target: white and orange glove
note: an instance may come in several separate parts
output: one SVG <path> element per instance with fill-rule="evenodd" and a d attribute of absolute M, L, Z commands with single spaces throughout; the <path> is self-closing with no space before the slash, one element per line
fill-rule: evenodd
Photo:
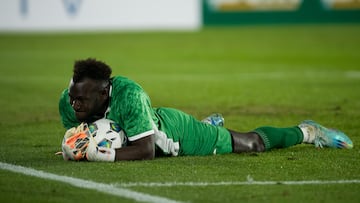
<path fill-rule="evenodd" d="M 85 158 L 86 150 L 88 146 L 89 142 L 89 138 L 92 137 L 89 132 L 89 130 L 87 124 L 83 123 L 81 123 L 78 127 L 74 127 L 66 131 L 62 143 L 62 153 L 64 160 L 73 160 L 77 161 L 82 160 Z"/>
<path fill-rule="evenodd" d="M 82 160 L 95 161 L 103 161 L 114 162 L 115 158 L 115 149 L 108 148 L 104 147 L 99 147 L 90 132 L 88 127 L 86 123 L 81 123 L 78 127 L 74 127 L 66 131 L 62 144 L 62 151 L 55 154 L 62 154 L 64 160 L 71 160 L 78 161 Z"/>

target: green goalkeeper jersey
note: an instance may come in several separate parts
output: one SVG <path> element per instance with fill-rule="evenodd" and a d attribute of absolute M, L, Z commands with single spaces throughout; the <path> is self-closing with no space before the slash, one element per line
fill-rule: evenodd
<path fill-rule="evenodd" d="M 112 83 L 110 93 L 110 101 L 108 109 L 103 116 L 118 123 L 125 133 L 131 142 L 150 135 L 155 134 L 155 140 L 156 148 L 160 150 L 166 155 L 171 155 L 175 156 L 182 155 L 197 155 L 220 154 L 232 152 L 232 146 L 230 132 L 226 129 L 222 127 L 210 125 L 199 121 L 193 117 L 181 111 L 170 108 L 153 108 L 148 96 L 140 85 L 131 80 L 120 76 L 111 79 Z M 59 104 L 59 109 L 63 126 L 68 129 L 79 125 L 73 109 L 69 101 L 68 88 L 62 92 Z"/>

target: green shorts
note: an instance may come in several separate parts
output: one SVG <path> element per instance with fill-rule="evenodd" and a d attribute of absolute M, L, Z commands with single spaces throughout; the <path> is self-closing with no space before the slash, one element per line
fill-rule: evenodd
<path fill-rule="evenodd" d="M 159 119 L 159 130 L 164 131 L 168 138 L 173 140 L 174 142 L 178 142 L 180 146 L 179 154 L 180 156 L 193 155 L 200 155 L 223 154 L 232 152 L 232 142 L 230 132 L 225 128 L 204 123 L 196 119 L 192 116 L 181 111 L 175 109 L 169 108 L 155 108 L 155 113 Z"/>

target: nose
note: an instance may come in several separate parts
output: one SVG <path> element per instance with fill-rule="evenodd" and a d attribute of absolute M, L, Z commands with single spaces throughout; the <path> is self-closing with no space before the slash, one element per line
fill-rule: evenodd
<path fill-rule="evenodd" d="M 72 104 L 72 108 L 76 111 L 80 110 L 81 105 L 79 101 L 77 100 L 73 100 Z"/>

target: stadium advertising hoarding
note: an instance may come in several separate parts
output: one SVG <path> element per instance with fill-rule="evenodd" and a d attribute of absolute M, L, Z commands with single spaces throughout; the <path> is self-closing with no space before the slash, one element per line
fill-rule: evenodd
<path fill-rule="evenodd" d="M 196 30 L 205 25 L 229 25 L 263 23 L 308 23 L 331 22 L 360 22 L 360 0 L 355 0 L 0 0 L 0 31 L 84 31 L 89 30 L 93 31 L 104 30 Z"/>
<path fill-rule="evenodd" d="M 28 31 L 87 30 L 178 30 L 191 30 L 198 29 L 201 25 L 201 4 L 199 0 L 0 0 L 0 31 Z"/>
<path fill-rule="evenodd" d="M 203 0 L 203 21 L 205 25 L 238 24 L 269 23 L 311 23 L 334 22 L 360 22 L 360 1 L 356 0 Z"/>

